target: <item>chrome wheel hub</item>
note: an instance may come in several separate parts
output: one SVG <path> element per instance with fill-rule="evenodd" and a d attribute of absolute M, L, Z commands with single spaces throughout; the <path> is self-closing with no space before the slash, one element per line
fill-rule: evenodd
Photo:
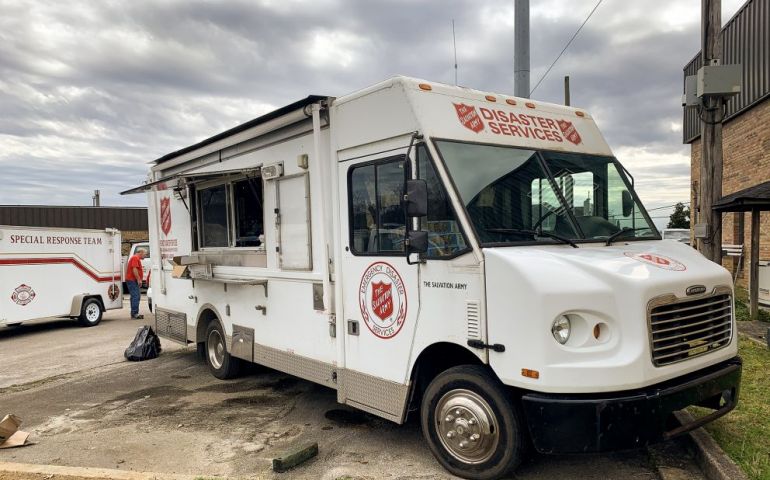
<path fill-rule="evenodd" d="M 498 423 L 488 402 L 477 394 L 469 390 L 458 389 L 447 392 L 437 403 L 435 413 L 435 427 L 442 445 L 453 457 L 465 463 L 474 464 L 482 463 L 490 458 L 496 449 L 499 441 L 499 432 Z"/>
<path fill-rule="evenodd" d="M 218 369 L 222 367 L 224 360 L 225 348 L 223 339 L 220 333 L 216 330 L 212 330 L 207 340 L 207 351 L 209 360 L 212 366 L 216 369 Z"/>

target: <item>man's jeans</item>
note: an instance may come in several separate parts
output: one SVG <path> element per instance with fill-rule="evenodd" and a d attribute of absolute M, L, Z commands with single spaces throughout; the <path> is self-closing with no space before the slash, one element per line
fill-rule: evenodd
<path fill-rule="evenodd" d="M 139 285 L 137 281 L 126 281 L 129 290 L 130 296 L 130 301 L 131 317 L 138 315 L 139 311 L 139 306 L 141 295 L 140 289 Z"/>

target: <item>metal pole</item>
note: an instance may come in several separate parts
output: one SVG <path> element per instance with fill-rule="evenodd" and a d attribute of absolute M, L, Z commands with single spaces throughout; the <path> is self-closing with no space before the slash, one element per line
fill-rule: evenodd
<path fill-rule="evenodd" d="M 99 207 L 100 205 L 100 190 L 94 190 L 94 195 L 92 198 L 94 207 Z"/>
<path fill-rule="evenodd" d="M 455 81 L 455 85 L 458 85 L 458 71 L 457 52 L 456 43 L 455 26 L 455 22 L 453 18 L 452 21 L 452 29 L 453 41 L 454 61 Z"/>
<path fill-rule="evenodd" d="M 564 102 L 565 106 L 570 106 L 571 104 L 570 93 L 570 77 L 565 75 L 564 80 Z"/>
<path fill-rule="evenodd" d="M 753 208 L 751 218 L 751 241 L 750 264 L 750 281 L 749 285 L 750 291 L 750 315 L 752 319 L 757 319 L 758 313 L 758 292 L 759 290 L 758 279 L 760 227 L 760 211 Z"/>
<path fill-rule="evenodd" d="M 698 244 L 703 255 L 715 262 L 721 264 L 721 213 L 712 209 L 713 204 L 722 197 L 723 156 L 722 145 L 722 129 L 723 99 L 719 97 L 704 99 L 700 112 L 702 120 L 700 180 L 700 201 L 699 222 L 708 224 L 708 237 Z M 722 51 L 721 30 L 721 0 L 702 0 L 702 55 L 703 65 L 720 65 Z"/>
<path fill-rule="evenodd" d="M 529 98 L 530 94 L 530 48 L 529 19 L 529 0 L 515 0 L 514 37 L 514 95 L 518 97 Z"/>

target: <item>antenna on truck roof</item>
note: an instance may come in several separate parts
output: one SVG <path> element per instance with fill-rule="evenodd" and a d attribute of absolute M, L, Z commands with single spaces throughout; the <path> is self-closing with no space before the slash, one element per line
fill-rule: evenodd
<path fill-rule="evenodd" d="M 455 23 L 454 19 L 451 20 L 452 28 L 453 41 L 454 57 L 454 61 L 455 79 L 454 83 L 456 87 L 458 84 L 458 74 L 457 51 L 456 44 L 455 27 Z"/>

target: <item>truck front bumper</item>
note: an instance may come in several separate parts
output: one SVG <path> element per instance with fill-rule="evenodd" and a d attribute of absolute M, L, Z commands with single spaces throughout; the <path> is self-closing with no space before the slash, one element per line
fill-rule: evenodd
<path fill-rule="evenodd" d="M 678 378 L 642 389 L 615 393 L 570 395 L 534 393 L 528 393 L 522 396 L 522 403 L 535 449 L 541 453 L 569 453 L 592 452 L 636 448 L 672 438 L 692 430 L 726 414 L 736 406 L 738 399 L 742 360 L 738 356 L 730 360 Z M 714 411 L 690 424 L 670 427 L 671 413 L 692 405 L 697 405 L 710 408 Z"/>

